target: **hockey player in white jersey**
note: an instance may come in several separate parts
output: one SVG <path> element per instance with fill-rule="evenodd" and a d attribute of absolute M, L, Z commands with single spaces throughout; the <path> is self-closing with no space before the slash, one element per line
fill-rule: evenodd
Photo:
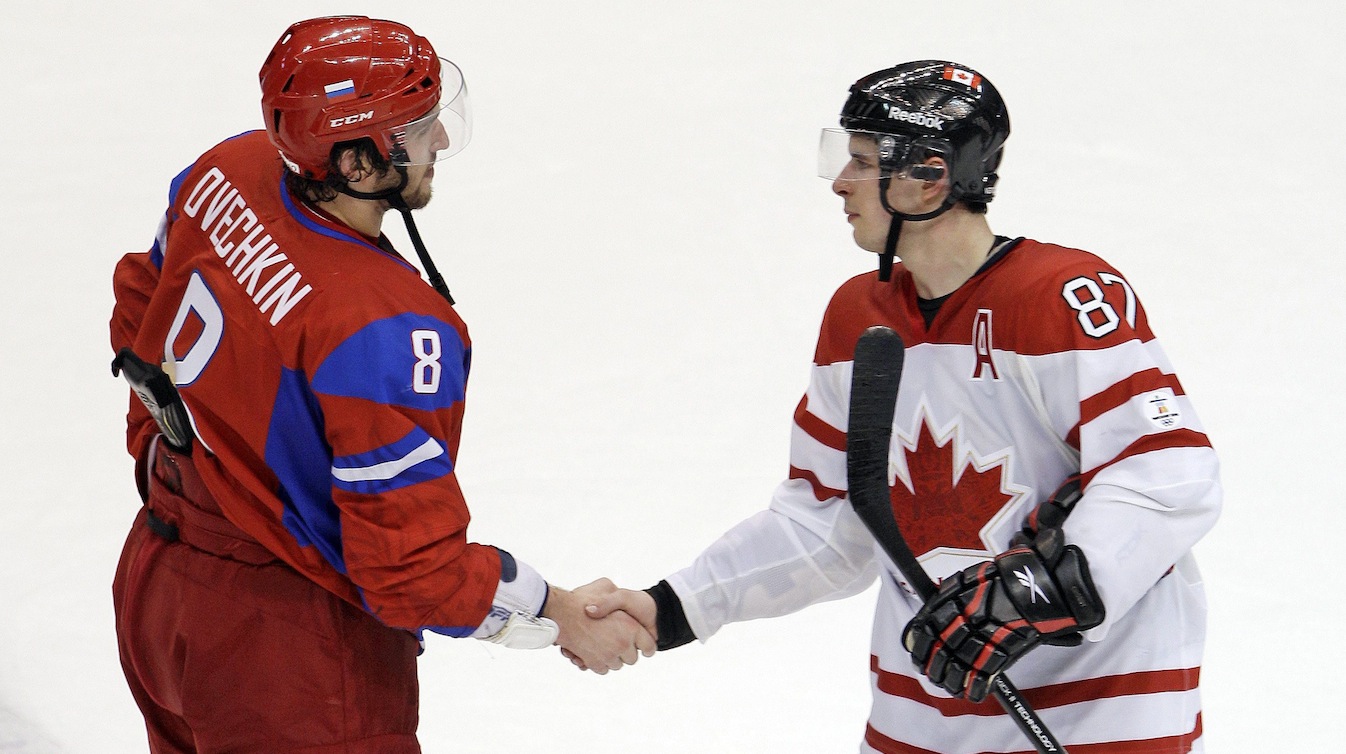
<path fill-rule="evenodd" d="M 1085 251 L 992 233 L 986 218 L 1010 124 L 1005 106 L 993 84 L 967 65 L 920 60 L 870 74 L 853 85 L 838 128 L 823 130 L 819 168 L 841 200 L 857 246 L 880 255 L 879 270 L 849 280 L 836 292 L 823 318 L 809 386 L 794 415 L 789 474 L 764 510 L 730 530 L 686 567 L 646 591 L 619 590 L 590 608 L 596 617 L 621 607 L 656 631 L 661 650 L 708 639 L 728 623 L 789 613 L 816 602 L 852 596 L 881 580 L 870 663 L 873 703 L 861 752 L 963 754 L 1024 751 L 1027 743 L 998 705 L 984 700 L 992 677 L 1012 666 L 1014 681 L 1058 738 L 1076 754 L 1173 754 L 1203 750 L 1199 677 L 1205 630 L 1206 602 L 1190 548 L 1214 525 L 1222 501 L 1216 455 L 1130 284 L 1113 266 Z M 848 505 L 845 450 L 853 349 L 861 332 L 874 324 L 895 329 L 907 347 L 888 461 L 892 511 L 921 566 L 943 587 L 925 606 Z"/>

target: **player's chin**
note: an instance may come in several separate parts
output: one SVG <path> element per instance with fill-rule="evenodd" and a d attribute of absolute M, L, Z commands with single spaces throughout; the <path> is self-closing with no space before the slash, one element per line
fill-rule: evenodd
<path fill-rule="evenodd" d="M 421 185 L 415 192 L 403 192 L 403 199 L 409 208 L 413 210 L 418 210 L 423 208 L 428 205 L 432 197 L 432 190 L 427 181 Z"/>
<path fill-rule="evenodd" d="M 853 230 L 853 239 L 857 246 L 866 251 L 874 253 L 882 253 L 884 249 L 884 242 L 887 238 L 877 238 L 872 234 L 865 233 L 858 227 Z"/>

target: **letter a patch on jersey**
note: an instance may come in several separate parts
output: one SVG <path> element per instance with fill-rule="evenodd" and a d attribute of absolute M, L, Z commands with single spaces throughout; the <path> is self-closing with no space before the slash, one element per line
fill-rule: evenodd
<path fill-rule="evenodd" d="M 988 309 L 979 309 L 974 320 L 972 338 L 976 359 L 971 379 L 976 380 L 985 379 L 988 374 L 991 379 L 996 381 L 1000 379 L 993 358 L 992 311 Z"/>

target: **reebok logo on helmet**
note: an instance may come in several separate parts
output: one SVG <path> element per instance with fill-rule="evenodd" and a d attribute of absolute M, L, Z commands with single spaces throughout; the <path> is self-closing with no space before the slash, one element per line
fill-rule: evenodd
<path fill-rule="evenodd" d="M 895 107 L 891 107 L 888 112 L 888 118 L 894 119 L 910 123 L 935 130 L 942 131 L 945 120 L 929 114 L 906 111 Z"/>

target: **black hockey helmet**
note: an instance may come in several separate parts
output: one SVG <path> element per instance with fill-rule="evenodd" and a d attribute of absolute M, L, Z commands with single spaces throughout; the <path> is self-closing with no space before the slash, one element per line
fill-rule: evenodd
<path fill-rule="evenodd" d="M 1000 94 L 990 82 L 971 68 L 949 61 L 927 60 L 906 63 L 867 75 L 853 84 L 840 116 L 841 129 L 824 129 L 820 149 L 820 176 L 835 180 L 852 157 L 852 136 L 867 135 L 874 139 L 883 207 L 892 215 L 892 222 L 880 261 L 880 280 L 888 281 L 902 222 L 929 220 L 946 212 L 959 201 L 985 203 L 994 198 L 998 168 L 1010 128 L 1008 113 Z M 932 211 L 915 215 L 898 212 L 887 201 L 888 186 L 893 176 L 921 180 L 940 180 L 946 169 L 948 173 L 949 192 L 941 206 Z M 923 163 L 931 156 L 943 157 L 945 170 Z"/>
<path fill-rule="evenodd" d="M 841 112 L 840 125 L 848 132 L 868 132 L 877 135 L 882 168 L 895 174 L 920 163 L 931 154 L 941 154 L 948 165 L 951 201 L 988 202 L 994 197 L 998 165 L 1011 128 L 1006 107 L 996 88 L 977 71 L 952 61 L 925 60 L 910 62 L 869 74 L 855 83 Z"/>

